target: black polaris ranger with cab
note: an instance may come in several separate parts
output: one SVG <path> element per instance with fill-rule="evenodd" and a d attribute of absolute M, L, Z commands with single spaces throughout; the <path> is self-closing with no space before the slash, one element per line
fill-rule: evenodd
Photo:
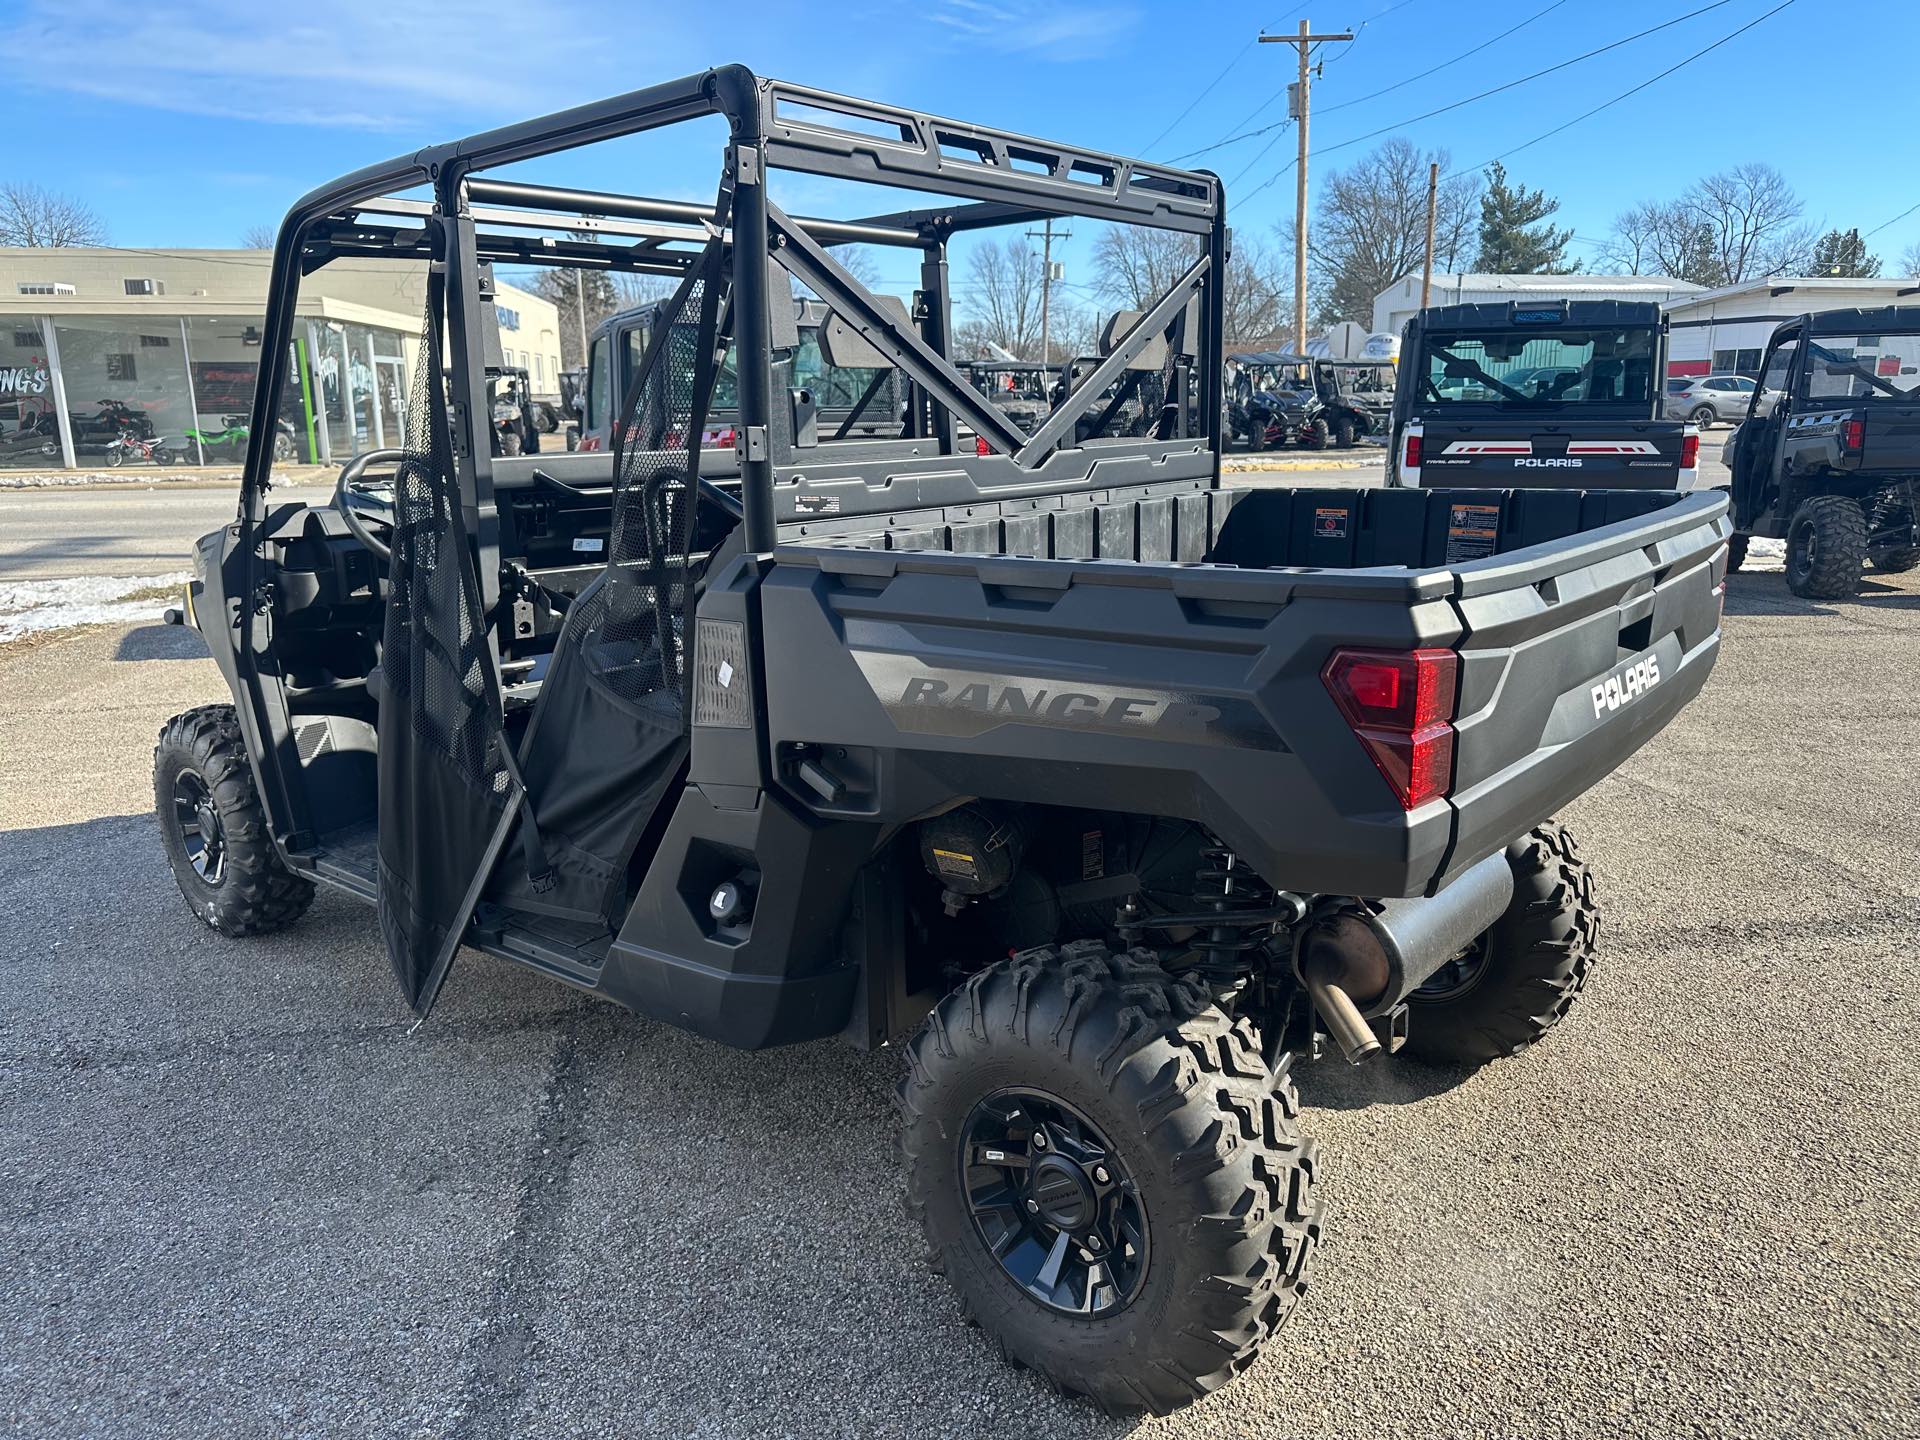
<path fill-rule="evenodd" d="M 1771 335 L 1748 415 L 1725 444 L 1735 533 L 1730 542 L 1731 568 L 1739 569 L 1752 536 L 1786 540 L 1785 580 L 1795 595 L 1839 600 L 1857 592 L 1866 563 L 1883 572 L 1906 572 L 1920 564 L 1920 306 L 1837 310 L 1799 316 L 1781 323 Z"/>
<path fill-rule="evenodd" d="M 1528 488 L 1691 490 L 1698 480 L 1699 428 L 1690 422 L 1664 419 L 1662 388 L 1666 366 L 1667 321 L 1655 302 L 1558 300 L 1436 306 L 1417 313 L 1405 326 L 1394 400 L 1388 484 L 1403 487 L 1523 486 Z"/>
<path fill-rule="evenodd" d="M 1527 1046 L 1561 1018 L 1589 975 L 1598 916 L 1590 878 L 1554 813 L 1654 736 L 1700 690 L 1718 654 L 1725 497 L 1643 493 L 1232 491 L 1220 485 L 1220 362 L 1227 227 L 1218 179 L 766 80 L 734 66 L 412 154 L 320 188 L 294 206 L 275 247 L 257 409 L 273 413 L 302 279 L 341 259 L 419 280 L 424 322 L 405 448 L 355 456 L 326 507 L 271 501 L 270 427 L 255 427 L 236 521 L 200 542 L 187 605 L 232 693 L 170 722 L 156 747 L 155 794 L 168 857 L 194 914 L 236 936 L 293 923 L 322 883 L 373 901 L 404 998 L 424 1017 L 463 943 L 730 1045 L 905 1042 L 901 1103 L 907 1198 L 940 1267 L 1006 1355 L 1113 1410 L 1173 1410 L 1243 1371 L 1295 1307 L 1321 1227 L 1316 1152 L 1300 1131 L 1289 1056 L 1330 1046 L 1355 1060 L 1393 1050 L 1469 1065 Z M 954 235 L 1056 217 L 1149 226 L 1194 237 L 1194 260 L 1028 434 L 975 391 L 952 362 L 947 250 Z M 509 457 L 489 453 L 480 276 L 490 263 L 591 264 L 673 277 L 677 289 L 623 398 L 613 451 Z M 714 114 L 728 126 L 711 205 L 551 189 L 497 168 Z M 906 397 L 902 434 L 877 440 L 822 434 L 796 376 L 795 281 L 896 372 Z M 849 220 L 790 215 L 768 192 L 786 170 L 931 196 Z M 1169 400 L 1152 435 L 1075 438 L 1084 414 L 1146 363 Z M 829 252 L 841 243 L 897 246 L 919 263 L 911 319 L 871 294 Z M 702 445 L 728 349 L 739 356 L 733 449 Z"/>

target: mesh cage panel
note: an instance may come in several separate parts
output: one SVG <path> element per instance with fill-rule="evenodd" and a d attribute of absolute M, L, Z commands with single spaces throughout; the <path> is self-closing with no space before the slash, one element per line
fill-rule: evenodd
<path fill-rule="evenodd" d="M 658 318 L 650 345 L 622 409 L 616 430 L 612 530 L 604 582 L 586 598 L 568 625 L 595 681 L 625 702 L 686 722 L 696 558 L 693 550 L 701 444 L 715 368 L 721 254 L 713 244 Z"/>
<path fill-rule="evenodd" d="M 408 442 L 395 476 L 390 593 L 385 612 L 382 669 L 386 688 L 408 709 L 413 738 L 445 754 L 468 785 L 504 797 L 510 782 L 500 758 L 501 713 L 475 577 L 468 557 L 448 425 L 447 399 L 441 368 L 441 324 L 430 298 L 410 398 Z"/>

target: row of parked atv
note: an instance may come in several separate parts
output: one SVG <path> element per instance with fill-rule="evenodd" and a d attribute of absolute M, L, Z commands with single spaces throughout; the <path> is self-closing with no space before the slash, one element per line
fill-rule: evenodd
<path fill-rule="evenodd" d="M 1349 449 L 1366 436 L 1384 435 L 1390 427 L 1395 375 L 1390 361 L 1337 362 L 1281 352 L 1249 352 L 1228 356 L 1227 414 L 1231 443 L 1252 452 L 1282 448 L 1290 444 L 1306 450 Z"/>

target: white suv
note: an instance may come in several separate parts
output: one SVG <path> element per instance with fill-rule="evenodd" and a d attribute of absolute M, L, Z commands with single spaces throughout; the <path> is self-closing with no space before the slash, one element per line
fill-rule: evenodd
<path fill-rule="evenodd" d="M 1703 428 L 1722 422 L 1735 423 L 1744 418 L 1756 387 L 1754 380 L 1736 375 L 1711 375 L 1700 377 L 1668 379 L 1665 400 L 1666 418 L 1690 421 Z"/>

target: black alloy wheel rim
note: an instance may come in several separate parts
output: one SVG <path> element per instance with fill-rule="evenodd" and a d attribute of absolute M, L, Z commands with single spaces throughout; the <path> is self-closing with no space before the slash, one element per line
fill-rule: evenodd
<path fill-rule="evenodd" d="M 1815 528 L 1812 524 L 1804 521 L 1794 527 L 1787 548 L 1787 565 L 1792 578 L 1797 581 L 1804 581 L 1811 573 L 1817 560 L 1817 538 Z"/>
<path fill-rule="evenodd" d="M 1482 936 L 1451 959 L 1411 993 L 1409 999 L 1417 1003 L 1433 1003 L 1454 999 L 1469 992 L 1477 985 L 1487 969 L 1488 951 L 1486 937 Z"/>
<path fill-rule="evenodd" d="M 183 770 L 176 777 L 173 788 L 174 818 L 186 857 L 197 877 L 210 886 L 218 886 L 224 877 L 227 849 L 222 819 L 210 791 L 203 778 L 195 772 Z"/>
<path fill-rule="evenodd" d="M 1123 1309 L 1139 1295 L 1148 1270 L 1149 1246 L 1146 1216 L 1134 1177 L 1101 1132 L 1082 1114 L 1059 1099 L 1034 1091 L 1011 1088 L 998 1091 L 975 1104 L 963 1129 L 959 1157 L 963 1194 L 977 1234 L 1005 1275 L 1030 1298 L 1053 1312 L 1082 1319 L 1105 1318 Z"/>

